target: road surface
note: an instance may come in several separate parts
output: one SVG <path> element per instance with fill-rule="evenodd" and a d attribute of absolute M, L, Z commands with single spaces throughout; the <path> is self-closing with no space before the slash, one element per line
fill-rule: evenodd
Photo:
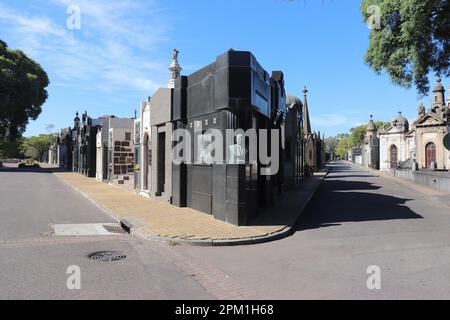
<path fill-rule="evenodd" d="M 196 247 L 143 240 L 127 235 L 64 237 L 51 236 L 51 224 L 109 223 L 114 221 L 93 204 L 50 173 L 7 170 L 0 171 L 0 299 L 223 299 L 236 297 L 236 291 L 245 298 L 284 299 L 450 299 L 450 211 L 448 195 L 374 174 L 343 162 L 337 162 L 332 165 L 330 174 L 297 224 L 295 233 L 290 237 L 279 241 L 251 246 L 225 247 Z M 117 262 L 99 262 L 88 259 L 90 253 L 103 250 L 117 250 L 126 253 L 127 259 Z M 81 290 L 68 290 L 66 269 L 73 265 L 79 266 L 81 271 Z M 377 266 L 380 270 L 381 290 L 368 290 L 367 283 L 369 266 Z"/>

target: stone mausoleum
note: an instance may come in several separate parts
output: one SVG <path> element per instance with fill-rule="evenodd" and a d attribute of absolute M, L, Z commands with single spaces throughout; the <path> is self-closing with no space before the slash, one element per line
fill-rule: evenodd
<path fill-rule="evenodd" d="M 389 124 L 379 129 L 378 134 L 380 141 L 380 170 L 402 169 L 425 170 L 450 170 L 450 151 L 445 149 L 443 142 L 444 136 L 449 133 L 450 105 L 450 99 L 445 100 L 445 90 L 441 83 L 440 77 L 438 77 L 433 91 L 431 105 L 427 112 L 424 105 L 420 104 L 418 108 L 418 115 L 410 127 L 409 122 L 400 112 Z"/>
<path fill-rule="evenodd" d="M 270 74 L 261 66 L 251 52 L 230 50 L 220 55 L 211 63 L 188 76 L 182 76 L 178 58 L 178 51 L 174 50 L 170 68 L 170 80 L 167 88 L 160 88 L 141 105 L 141 118 L 134 129 L 140 132 L 136 148 L 139 152 L 140 161 L 136 164 L 139 180 L 135 186 L 141 194 L 163 200 L 180 207 L 189 207 L 211 215 L 220 220 L 237 225 L 247 225 L 258 215 L 258 209 L 273 204 L 283 189 L 294 187 L 302 181 L 304 164 L 303 105 L 298 98 L 286 95 L 284 87 L 284 74 L 280 71 L 275 71 Z M 255 146 L 258 152 L 263 142 L 269 150 L 277 148 L 279 168 L 273 175 L 261 174 L 275 163 L 264 163 L 249 156 Z M 210 134 L 212 129 L 226 137 L 227 131 L 241 129 L 246 133 L 248 129 L 255 129 L 257 146 L 251 145 L 249 135 L 237 133 L 228 141 L 230 145 L 223 144 L 217 148 L 216 136 Z M 186 161 L 179 163 L 173 161 L 172 148 L 182 142 L 191 152 L 182 155 Z M 276 129 L 280 133 L 275 144 L 269 135 L 261 135 L 259 129 Z M 220 162 L 211 162 L 207 160 L 222 153 L 234 157 Z M 185 140 L 176 129 L 185 129 L 191 138 Z M 315 164 L 321 163 L 316 157 Z"/>
<path fill-rule="evenodd" d="M 133 141 L 134 129 L 134 119 L 120 118 L 113 116 L 103 116 L 98 118 L 98 124 L 96 142 L 96 178 L 101 181 L 106 181 L 117 184 L 126 185 L 133 189 L 134 185 L 134 145 Z"/>

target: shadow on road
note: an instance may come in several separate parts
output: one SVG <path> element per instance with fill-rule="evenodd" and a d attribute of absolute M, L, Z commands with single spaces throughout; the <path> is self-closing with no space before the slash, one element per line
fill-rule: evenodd
<path fill-rule="evenodd" d="M 340 172 L 346 172 L 359 173 L 363 173 L 363 172 L 367 174 L 369 172 L 366 170 L 355 170 L 355 168 L 350 166 L 349 164 L 333 163 L 329 165 L 330 168 L 333 173 Z"/>
<path fill-rule="evenodd" d="M 359 181 L 331 180 L 326 180 L 305 211 L 296 224 L 295 230 L 298 231 L 318 228 L 330 226 L 337 226 L 344 222 L 352 222 L 375 221 L 405 219 L 423 219 L 423 217 L 405 206 L 406 202 L 413 199 L 405 199 L 383 194 L 361 192 L 360 190 L 376 190 L 381 188 L 369 182 Z"/>
<path fill-rule="evenodd" d="M 64 172 L 71 172 L 66 169 L 52 168 L 27 168 L 7 167 L 2 167 L 4 168 L 0 168 L 0 173 L 4 172 L 15 173 L 19 173 L 23 172 L 28 173 L 45 173 Z"/>
<path fill-rule="evenodd" d="M 330 179 L 338 179 L 355 178 L 363 178 L 367 179 L 374 178 L 378 178 L 379 176 L 372 175 L 368 174 L 364 175 L 353 175 L 349 174 L 347 175 L 334 175 L 330 176 Z"/>
<path fill-rule="evenodd" d="M 361 181 L 339 180 L 329 179 L 324 182 L 325 186 L 328 190 L 339 191 L 363 190 L 377 190 L 382 188 L 378 185 L 372 183 Z"/>

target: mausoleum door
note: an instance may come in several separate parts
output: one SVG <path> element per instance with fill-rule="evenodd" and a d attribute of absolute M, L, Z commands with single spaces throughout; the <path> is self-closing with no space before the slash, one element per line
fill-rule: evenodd
<path fill-rule="evenodd" d="M 143 177 L 143 188 L 144 190 L 148 190 L 149 188 L 149 165 L 150 161 L 149 156 L 149 139 L 148 135 L 145 135 L 144 142 L 144 150 Z"/>
<path fill-rule="evenodd" d="M 158 184 L 157 189 L 158 187 L 157 193 L 160 194 L 164 193 L 165 191 L 166 159 L 166 133 L 164 132 L 160 132 L 162 133 L 158 133 L 158 155 L 157 160 Z"/>
<path fill-rule="evenodd" d="M 426 159 L 426 164 L 427 168 L 431 169 L 433 167 L 432 164 L 435 163 L 436 163 L 436 147 L 434 143 L 430 143 L 428 144 L 427 144 L 425 149 Z"/>
<path fill-rule="evenodd" d="M 394 145 L 392 145 L 390 149 L 390 167 L 392 168 L 396 168 L 398 164 L 398 150 L 396 146 Z"/>

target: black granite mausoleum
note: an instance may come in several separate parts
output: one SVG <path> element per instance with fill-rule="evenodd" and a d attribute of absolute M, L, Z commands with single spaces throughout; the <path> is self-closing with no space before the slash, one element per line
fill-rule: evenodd
<path fill-rule="evenodd" d="M 280 70 L 269 75 L 261 66 L 251 52 L 230 50 L 216 58 L 215 62 L 188 76 L 183 76 L 177 79 L 173 93 L 172 114 L 174 129 L 183 128 L 190 130 L 192 138 L 192 157 L 196 157 L 197 151 L 194 145 L 196 138 L 194 134 L 194 127 L 201 122 L 203 130 L 214 128 L 220 130 L 225 134 L 225 129 L 280 129 L 286 113 L 286 99 L 283 74 Z M 280 193 L 283 182 L 283 160 L 280 158 L 280 171 L 274 176 L 261 176 L 262 163 L 247 161 L 243 164 L 193 164 L 195 159 L 191 159 L 191 164 L 173 165 L 173 191 L 172 204 L 179 206 L 186 206 L 212 215 L 216 218 L 237 225 L 247 225 L 257 214 L 257 209 L 271 204 L 275 196 Z M 280 157 L 283 157 L 283 151 L 279 150 Z M 258 134 L 258 140 L 262 138 Z"/>

